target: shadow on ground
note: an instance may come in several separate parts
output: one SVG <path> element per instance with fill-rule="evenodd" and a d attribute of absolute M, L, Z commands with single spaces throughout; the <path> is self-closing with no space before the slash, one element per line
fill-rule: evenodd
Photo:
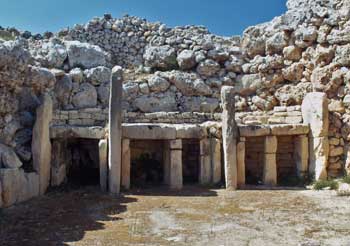
<path fill-rule="evenodd" d="M 101 222 L 121 220 L 117 215 L 126 211 L 126 205 L 137 201 L 137 199 L 124 197 L 114 198 L 106 194 L 99 193 L 97 188 L 89 188 L 91 189 L 78 190 L 67 192 L 52 192 L 43 197 L 37 198 L 25 203 L 7 209 L 3 209 L 0 216 L 0 245 L 68 245 L 64 242 L 72 242 L 81 240 L 87 231 L 103 230 L 105 225 Z M 94 214 L 94 216 L 89 215 Z"/>

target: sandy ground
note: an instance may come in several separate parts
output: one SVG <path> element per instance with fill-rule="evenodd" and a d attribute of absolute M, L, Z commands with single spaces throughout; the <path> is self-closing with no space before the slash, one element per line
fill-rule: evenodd
<path fill-rule="evenodd" d="M 350 246 L 350 198 L 344 197 L 338 197 L 331 191 L 279 190 L 250 190 L 231 192 L 220 190 L 212 190 L 195 187 L 187 187 L 181 192 L 170 192 L 164 189 L 157 189 L 141 191 L 135 190 L 129 193 L 123 194 L 121 198 L 113 198 L 106 194 L 100 194 L 96 188 L 87 188 L 71 191 L 52 192 L 45 196 L 8 209 L 3 209 L 0 213 L 0 245 L 124 245 L 237 245 L 308 245 L 312 246 L 323 245 L 343 245 Z"/>

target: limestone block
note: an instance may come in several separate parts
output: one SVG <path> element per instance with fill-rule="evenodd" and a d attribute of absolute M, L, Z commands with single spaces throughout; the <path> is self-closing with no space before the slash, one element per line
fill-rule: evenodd
<path fill-rule="evenodd" d="M 329 146 L 328 137 L 320 137 L 318 138 L 311 138 L 309 142 L 309 172 L 313 175 L 314 175 L 316 180 L 323 179 L 327 179 L 327 168 L 328 164 Z"/>
<path fill-rule="evenodd" d="M 264 162 L 263 179 L 263 183 L 266 185 L 275 186 L 277 183 L 277 172 L 276 155 L 275 153 L 271 154 L 269 153 L 264 155 Z"/>
<path fill-rule="evenodd" d="M 51 186 L 58 186 L 62 184 L 65 180 L 66 176 L 66 166 L 67 162 L 66 151 L 66 142 L 64 141 L 57 140 L 53 140 L 52 145 L 52 149 L 54 150 L 52 154 L 51 167 Z"/>
<path fill-rule="evenodd" d="M 52 119 L 52 111 L 53 105 L 51 97 L 47 94 L 43 96 L 42 104 L 37 108 L 36 115 L 36 121 L 33 130 L 32 142 L 32 146 L 33 166 L 35 171 L 39 174 L 40 182 L 40 193 L 41 195 L 45 193 L 50 183 L 51 165 L 51 153 L 50 130 L 50 123 Z"/>
<path fill-rule="evenodd" d="M 130 181 L 131 163 L 131 157 L 130 144 L 130 140 L 128 139 L 123 139 L 122 142 L 122 178 L 121 176 L 122 182 L 122 187 L 126 189 L 130 189 Z"/>
<path fill-rule="evenodd" d="M 200 142 L 200 171 L 199 178 L 200 184 L 205 185 L 209 184 L 211 181 L 212 171 L 211 167 L 210 148 L 210 140 L 208 139 L 202 139 Z"/>
<path fill-rule="evenodd" d="M 237 182 L 239 187 L 240 187 L 246 184 L 245 177 L 245 143 L 244 141 L 240 141 L 237 145 Z"/>
<path fill-rule="evenodd" d="M 211 138 L 211 145 L 210 143 L 211 149 L 211 165 L 213 169 L 212 180 L 213 184 L 216 184 L 220 182 L 221 180 L 221 144 L 220 140 L 215 138 Z"/>
<path fill-rule="evenodd" d="M 176 139 L 178 140 L 170 140 L 169 142 L 171 151 L 172 150 L 181 150 L 182 148 L 182 143 L 181 139 Z"/>
<path fill-rule="evenodd" d="M 150 139 L 148 140 L 157 139 L 175 139 L 176 137 L 176 131 L 175 127 L 169 125 L 163 124 L 146 124 L 138 123 L 136 124 L 124 124 L 123 127 L 123 138 L 136 139 Z"/>
<path fill-rule="evenodd" d="M 19 176 L 20 174 L 19 169 L 0 169 L 0 179 L 2 186 L 2 193 L 3 205 L 4 207 L 8 207 L 16 203 L 17 199 L 19 182 Z"/>
<path fill-rule="evenodd" d="M 235 120 L 235 101 L 234 99 L 235 91 L 234 87 L 228 86 L 224 86 L 221 88 L 221 92 L 222 110 L 223 108 L 222 117 L 222 133 L 223 145 L 224 161 L 225 173 L 226 189 L 233 189 L 233 190 L 237 188 L 237 171 L 236 146 L 237 128 Z"/>
<path fill-rule="evenodd" d="M 277 137 L 275 136 L 266 136 L 265 138 L 264 149 L 264 153 L 276 153 L 277 149 Z"/>
<path fill-rule="evenodd" d="M 107 190 L 108 172 L 108 160 L 107 162 L 108 156 L 108 141 L 105 139 L 103 139 L 99 141 L 99 162 L 100 180 L 100 187 L 103 192 L 106 192 Z"/>
<path fill-rule="evenodd" d="M 18 198 L 18 202 L 26 201 L 37 196 L 39 196 L 40 191 L 39 176 L 37 173 L 33 172 L 29 173 L 24 173 L 23 171 L 24 176 L 24 180 L 23 180 L 21 189 L 22 191 L 22 195 Z"/>
<path fill-rule="evenodd" d="M 165 141 L 163 151 L 163 159 L 164 179 L 163 181 L 165 185 L 170 185 L 170 146 L 169 141 Z"/>
<path fill-rule="evenodd" d="M 283 125 L 271 125 L 271 131 L 272 135 L 280 136 L 281 135 L 303 135 L 308 134 L 310 129 L 308 125 L 302 124 L 304 125 L 285 124 Z"/>
<path fill-rule="evenodd" d="M 5 145 L 1 144 L 0 145 L 0 168 L 2 164 L 5 168 L 19 168 L 22 166 L 22 162 L 20 160 L 13 149 Z"/>
<path fill-rule="evenodd" d="M 263 125 L 251 125 L 247 126 L 239 125 L 239 132 L 241 137 L 253 137 L 270 135 L 271 131 L 269 126 Z"/>
<path fill-rule="evenodd" d="M 328 114 L 329 116 L 328 107 L 328 101 L 326 93 L 317 92 L 313 92 L 307 94 L 304 99 L 302 105 L 302 112 L 304 123 L 310 125 L 311 133 L 312 137 L 323 137 L 328 136 L 329 121 Z"/>
<path fill-rule="evenodd" d="M 121 159 L 122 149 L 122 93 L 123 89 L 122 87 L 123 79 L 123 70 L 120 66 L 116 66 L 112 69 L 111 82 L 110 94 L 109 109 L 109 155 L 108 162 L 109 160 L 108 168 L 109 172 L 108 181 L 109 192 L 114 195 L 119 195 L 120 191 L 121 177 L 121 167 L 122 163 Z"/>
<path fill-rule="evenodd" d="M 170 150 L 170 188 L 173 189 L 182 189 L 183 185 L 182 163 L 182 150 Z"/>
<path fill-rule="evenodd" d="M 301 136 L 296 136 L 294 140 L 294 159 L 296 163 L 297 169 L 297 175 L 302 178 L 305 177 L 308 171 L 309 148 L 309 145 L 307 136 L 303 135 Z"/>
<path fill-rule="evenodd" d="M 88 127 L 68 126 L 52 126 L 50 130 L 50 135 L 51 139 L 57 139 L 76 138 L 97 139 L 102 139 L 106 136 L 106 131 L 104 127 L 95 127 L 97 126 L 92 127 Z"/>
<path fill-rule="evenodd" d="M 200 139 L 205 138 L 207 134 L 205 129 L 204 128 L 197 125 L 191 124 L 178 124 L 180 125 L 175 125 L 176 131 L 176 138 L 181 139 Z"/>

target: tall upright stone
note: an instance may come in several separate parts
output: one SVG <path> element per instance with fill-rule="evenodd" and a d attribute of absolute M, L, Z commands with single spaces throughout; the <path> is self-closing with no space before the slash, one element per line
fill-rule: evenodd
<path fill-rule="evenodd" d="M 223 108 L 222 117 L 222 134 L 223 142 L 224 162 L 225 174 L 226 188 L 235 190 L 237 187 L 237 168 L 236 149 L 236 145 L 237 129 L 235 119 L 235 105 L 234 96 L 235 92 L 234 87 L 228 86 L 223 86 L 221 90 L 222 110 Z"/>
<path fill-rule="evenodd" d="M 200 171 L 199 180 L 201 185 L 208 185 L 211 183 L 212 175 L 211 157 L 210 154 L 210 140 L 207 138 L 200 140 Z"/>
<path fill-rule="evenodd" d="M 246 182 L 245 167 L 245 143 L 246 139 L 243 137 L 241 137 L 240 140 L 237 145 L 237 179 L 238 187 L 240 187 L 244 186 Z"/>
<path fill-rule="evenodd" d="M 118 195 L 120 193 L 121 175 L 121 158 L 122 124 L 122 93 L 123 71 L 121 66 L 115 66 L 112 70 L 110 90 L 109 111 L 109 162 L 108 166 L 109 170 L 109 177 L 108 181 L 109 187 L 109 192 L 114 195 Z"/>
<path fill-rule="evenodd" d="M 267 136 L 265 137 L 264 150 L 264 162 L 263 177 L 263 181 L 265 185 L 269 185 L 274 186 L 277 184 L 277 164 L 276 160 L 277 144 L 277 137 L 275 136 Z"/>
<path fill-rule="evenodd" d="M 295 145 L 294 152 L 294 159 L 296 163 L 297 169 L 297 174 L 299 178 L 306 178 L 308 171 L 308 170 L 309 148 L 307 136 L 301 135 L 300 136 L 296 136 L 294 140 L 294 147 Z"/>
<path fill-rule="evenodd" d="M 130 189 L 130 183 L 131 165 L 131 156 L 130 143 L 130 139 L 123 139 L 122 142 L 122 171 L 121 184 L 124 189 Z"/>
<path fill-rule="evenodd" d="M 170 144 L 169 142 L 170 148 L 170 188 L 173 189 L 177 190 L 182 189 L 183 185 L 183 181 L 182 162 L 182 143 L 181 139 L 178 139 L 174 140 L 170 140 Z"/>
<path fill-rule="evenodd" d="M 221 176 L 222 173 L 221 168 L 222 167 L 221 162 L 221 143 L 219 139 L 215 138 L 211 138 L 210 140 L 211 156 L 212 177 L 212 182 L 213 184 L 217 184 L 220 183 L 222 177 Z"/>
<path fill-rule="evenodd" d="M 100 179 L 100 187 L 103 192 L 106 192 L 107 190 L 107 183 L 108 177 L 107 179 L 108 173 L 107 163 L 108 155 L 108 143 L 106 139 L 103 139 L 99 141 L 99 161 Z"/>
<path fill-rule="evenodd" d="M 35 171 L 39 174 L 39 191 L 40 195 L 44 194 L 49 186 L 50 182 L 51 164 L 51 153 L 50 130 L 50 123 L 52 119 L 52 115 L 53 105 L 50 95 L 46 94 L 42 96 L 42 102 L 40 106 L 36 109 L 36 119 L 33 130 L 32 141 L 32 149 L 33 167 Z"/>
<path fill-rule="evenodd" d="M 304 123 L 305 123 L 310 125 L 309 142 L 309 174 L 314 175 L 316 180 L 323 179 L 327 179 L 327 172 L 329 149 L 328 135 L 329 123 L 328 98 L 326 94 L 321 92 L 313 92 L 307 94 L 304 99 L 302 105 L 302 114 Z"/>

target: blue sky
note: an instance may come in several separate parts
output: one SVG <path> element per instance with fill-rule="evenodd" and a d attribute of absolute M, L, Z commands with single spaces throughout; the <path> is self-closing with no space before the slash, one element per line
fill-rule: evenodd
<path fill-rule="evenodd" d="M 85 23 L 95 16 L 101 16 L 105 13 L 110 13 L 115 17 L 120 17 L 125 14 L 134 15 L 153 21 L 160 21 L 170 26 L 193 24 L 203 25 L 207 26 L 212 33 L 228 36 L 236 35 L 240 35 L 245 28 L 252 25 L 267 21 L 278 15 L 283 14 L 286 10 L 285 4 L 286 0 L 0 0 L 0 25 L 4 27 L 13 26 L 23 30 L 28 30 L 33 32 L 56 31 L 68 26 L 78 23 Z"/>

